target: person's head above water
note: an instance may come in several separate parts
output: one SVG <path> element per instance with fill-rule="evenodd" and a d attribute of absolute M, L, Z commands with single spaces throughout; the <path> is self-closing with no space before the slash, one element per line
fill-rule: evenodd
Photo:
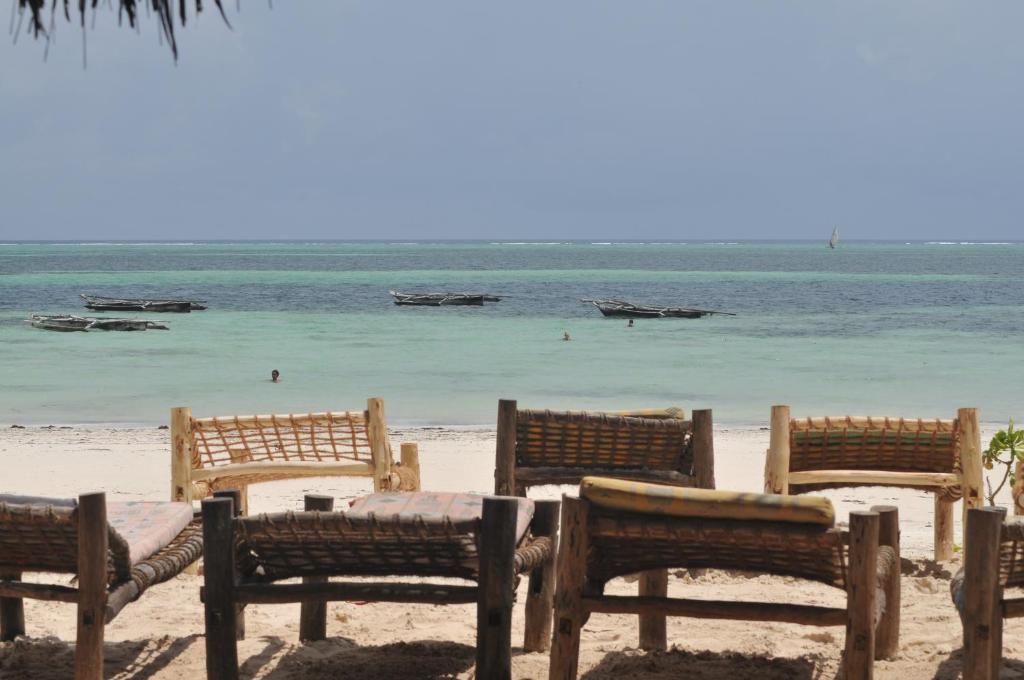
<path fill-rule="evenodd" d="M 271 373 L 271 376 L 272 382 L 278 382 L 280 375 L 279 371 L 277 369 L 273 369 Z"/>

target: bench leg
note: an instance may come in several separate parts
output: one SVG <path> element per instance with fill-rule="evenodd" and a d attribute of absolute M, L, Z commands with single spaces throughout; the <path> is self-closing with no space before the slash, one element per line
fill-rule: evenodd
<path fill-rule="evenodd" d="M 963 622 L 964 653 L 963 680 L 997 680 L 1000 671 L 1002 647 L 1002 615 L 1001 606 L 1002 594 L 999 582 L 999 561 L 1000 539 L 1004 514 L 1000 508 L 968 509 L 965 543 Z"/>
<path fill-rule="evenodd" d="M 78 519 L 78 586 L 77 625 L 74 680 L 103 680 L 103 649 L 107 592 L 108 527 L 106 517 L 105 495 L 101 493 L 92 493 L 79 496 Z"/>
<path fill-rule="evenodd" d="M 879 525 L 879 515 L 873 512 L 851 512 L 850 517 L 850 538 L 848 576 L 848 613 L 844 662 L 845 680 L 872 680 L 875 651 L 875 618 L 877 587 L 877 564 Z"/>
<path fill-rule="evenodd" d="M 238 680 L 237 629 L 237 606 L 234 595 L 235 579 L 233 526 L 233 501 L 226 498 L 213 498 L 202 501 L 203 536 L 204 540 L 204 589 L 206 660 L 208 678 L 220 680 Z"/>
<path fill-rule="evenodd" d="M 300 606 L 300 620 L 299 633 L 301 641 L 317 641 L 326 639 L 327 602 L 321 600 L 302 602 Z M 331 496 L 308 494 L 304 497 L 304 511 L 332 512 L 334 500 Z M 314 576 L 302 578 L 303 583 L 322 583 L 328 581 L 327 577 Z"/>
<path fill-rule="evenodd" d="M 934 559 L 938 562 L 948 561 L 954 556 L 954 503 L 944 499 L 938 494 L 934 494 Z"/>
<path fill-rule="evenodd" d="M 585 578 L 587 545 L 587 502 L 580 499 L 563 496 L 559 546 L 556 561 L 556 585 L 553 634 L 549 670 L 549 680 L 575 680 L 577 675 L 581 630 L 587 616 L 582 604 L 582 597 Z"/>
<path fill-rule="evenodd" d="M 649 651 L 667 649 L 666 616 L 661 614 L 639 614 L 639 648 Z M 639 596 L 648 597 L 667 598 L 668 574 L 667 569 L 657 569 L 641 573 L 639 583 Z"/>
<path fill-rule="evenodd" d="M 555 585 L 555 573 L 554 554 L 552 559 L 533 571 L 530 575 L 525 609 L 526 613 L 524 641 L 524 651 L 529 652 L 542 652 L 550 649 L 552 613 Z M 532 526 L 533 536 L 546 536 L 550 538 L 554 547 L 557 543 L 557 529 L 560 505 L 558 501 L 537 501 Z"/>
<path fill-rule="evenodd" d="M 515 580 L 514 561 L 517 500 L 512 498 L 486 498 L 484 502 L 480 546 L 480 569 L 478 590 L 477 625 L 476 677 L 498 680 L 511 680 L 511 617 L 514 598 L 514 584 Z"/>
<path fill-rule="evenodd" d="M 0 598 L 0 641 L 10 641 L 21 635 L 25 635 L 25 626 L 23 602 L 22 598 Z M 15 581 L 20 580 L 21 572 L 8 572 L 0 574 L 0 579 Z"/>

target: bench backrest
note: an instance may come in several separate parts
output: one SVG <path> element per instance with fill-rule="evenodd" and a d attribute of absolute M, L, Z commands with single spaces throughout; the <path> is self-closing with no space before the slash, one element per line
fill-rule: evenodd
<path fill-rule="evenodd" d="M 495 494 L 504 495 L 523 495 L 529 486 L 545 484 L 575 484 L 588 474 L 713 487 L 710 411 L 695 411 L 692 421 L 674 417 L 634 417 L 606 413 L 535 410 L 519 410 L 515 401 L 502 399 L 499 403 Z"/>
<path fill-rule="evenodd" d="M 855 480 L 821 483 L 791 484 L 788 473 L 867 471 L 882 473 L 873 475 L 869 485 L 902 485 L 900 475 L 907 473 L 935 473 L 937 480 L 944 475 L 959 482 L 966 464 L 972 475 L 980 477 L 980 436 L 975 408 L 960 409 L 954 419 L 934 419 L 863 416 L 834 416 L 791 418 L 788 406 L 774 406 L 772 410 L 770 442 L 765 473 L 765 491 L 769 493 L 799 493 L 826 488 L 858 485 Z M 958 498 L 963 489 L 951 488 L 948 492 Z M 929 485 L 922 480 L 908 486 Z M 894 473 L 889 481 L 885 479 L 885 473 Z M 919 475 L 914 480 L 928 479 Z"/>
<path fill-rule="evenodd" d="M 189 501 L 210 495 L 215 488 L 233 486 L 243 490 L 242 507 L 247 507 L 245 488 L 247 484 L 306 476 L 316 476 L 317 466 L 322 466 L 323 475 L 341 476 L 348 475 L 373 477 L 375 490 L 390 488 L 393 456 L 387 433 L 382 398 L 370 398 L 365 411 L 347 411 L 278 415 L 229 416 L 194 418 L 189 407 L 172 408 L 171 425 L 172 468 L 172 500 Z"/>

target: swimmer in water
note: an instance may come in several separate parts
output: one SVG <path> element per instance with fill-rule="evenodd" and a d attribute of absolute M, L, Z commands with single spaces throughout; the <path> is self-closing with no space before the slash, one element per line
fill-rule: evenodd
<path fill-rule="evenodd" d="M 565 331 L 563 335 L 563 341 L 570 341 L 571 337 L 568 331 Z"/>
<path fill-rule="evenodd" d="M 280 374 L 278 370 L 277 369 L 273 369 L 271 373 L 271 381 L 275 383 L 279 382 Z"/>

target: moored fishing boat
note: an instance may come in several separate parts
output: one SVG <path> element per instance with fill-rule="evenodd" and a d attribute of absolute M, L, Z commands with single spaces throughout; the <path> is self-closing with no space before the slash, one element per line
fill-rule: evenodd
<path fill-rule="evenodd" d="M 388 292 L 393 296 L 395 305 L 438 306 L 480 306 L 487 302 L 498 302 L 501 298 L 497 296 L 486 294 L 456 293 L 404 293 L 392 290 Z"/>
<path fill-rule="evenodd" d="M 656 306 L 639 305 L 615 299 L 587 299 L 580 302 L 590 303 L 597 307 L 602 314 L 607 317 L 654 318 L 699 318 L 716 314 L 733 316 L 736 314 L 714 310 L 687 308 L 655 307 Z"/>
<path fill-rule="evenodd" d="M 166 325 L 151 321 L 136 319 L 84 317 L 72 315 L 50 315 L 34 314 L 27 320 L 33 327 L 47 330 L 68 332 L 69 331 L 87 331 L 92 330 L 115 331 L 140 331 L 152 329 L 169 330 Z"/>
<path fill-rule="evenodd" d="M 125 299 L 79 294 L 85 302 L 86 308 L 97 311 L 133 311 L 156 312 L 171 312 L 184 313 L 206 309 L 206 302 L 202 300 L 152 299 Z"/>

